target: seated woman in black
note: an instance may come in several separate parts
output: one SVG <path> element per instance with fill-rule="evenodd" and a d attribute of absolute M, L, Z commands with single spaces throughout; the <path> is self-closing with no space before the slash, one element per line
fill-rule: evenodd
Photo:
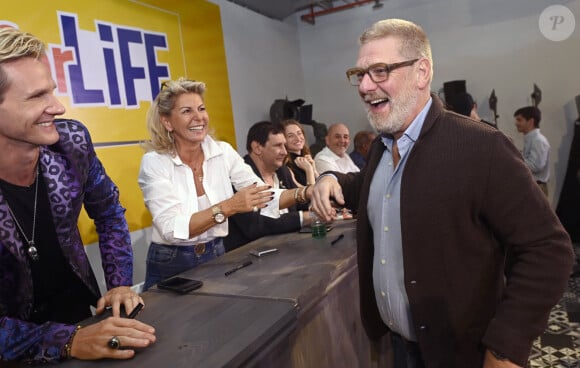
<path fill-rule="evenodd" d="M 286 120 L 281 123 L 284 128 L 284 133 L 286 140 L 286 149 L 288 152 L 288 156 L 286 164 L 289 168 L 294 177 L 295 181 L 298 186 L 302 186 L 315 183 L 315 181 L 319 174 L 316 169 L 315 164 L 306 141 L 303 127 L 298 121 L 291 119 L 290 120 Z"/>

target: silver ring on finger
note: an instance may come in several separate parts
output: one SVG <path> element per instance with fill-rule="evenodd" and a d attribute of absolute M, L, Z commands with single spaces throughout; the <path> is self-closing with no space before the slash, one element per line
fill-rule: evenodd
<path fill-rule="evenodd" d="M 119 338 L 117 336 L 113 336 L 108 342 L 107 344 L 109 348 L 114 349 L 120 349 L 121 345 Z"/>

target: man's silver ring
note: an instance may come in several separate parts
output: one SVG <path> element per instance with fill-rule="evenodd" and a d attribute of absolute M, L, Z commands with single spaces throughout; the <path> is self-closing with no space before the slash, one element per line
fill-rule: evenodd
<path fill-rule="evenodd" d="M 108 346 L 112 349 L 118 349 L 122 346 L 121 345 L 119 338 L 117 336 L 113 336 L 108 342 Z"/>
<path fill-rule="evenodd" d="M 253 207 L 253 212 L 258 212 L 259 210 L 260 209 L 256 206 Z"/>

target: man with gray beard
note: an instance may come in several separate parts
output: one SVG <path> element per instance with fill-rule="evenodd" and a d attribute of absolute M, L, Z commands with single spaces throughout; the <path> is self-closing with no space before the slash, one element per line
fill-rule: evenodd
<path fill-rule="evenodd" d="M 325 175 L 319 179 L 313 190 L 312 206 L 321 218 L 330 222 L 335 216 L 330 200 L 358 210 L 357 237 L 361 316 L 370 339 L 386 338 L 394 357 L 393 366 L 397 368 L 420 367 L 477 367 L 492 368 L 525 366 L 533 341 L 545 328 L 549 313 L 564 291 L 573 261 L 570 240 L 513 144 L 498 130 L 445 110 L 440 100 L 430 93 L 433 65 L 429 41 L 420 26 L 407 21 L 390 18 L 376 23 L 361 35 L 357 65 L 346 72 L 350 84 L 357 86 L 371 124 L 382 136 L 373 142 L 366 169 L 359 173 Z M 508 250 L 513 258 L 508 279 L 505 278 L 505 257 Z"/>

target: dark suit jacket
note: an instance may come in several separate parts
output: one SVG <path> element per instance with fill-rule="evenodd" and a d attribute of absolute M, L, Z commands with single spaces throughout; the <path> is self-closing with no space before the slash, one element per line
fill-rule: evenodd
<path fill-rule="evenodd" d="M 406 290 L 408 295 L 415 329 L 426 366 L 430 368 L 481 367 L 486 346 L 504 354 L 517 364 L 525 365 L 533 340 L 544 331 L 549 313 L 564 291 L 573 261 L 570 240 L 525 165 L 520 154 L 508 138 L 499 131 L 443 109 L 441 102 L 433 95 L 433 101 L 418 139 L 409 155 L 402 180 L 401 195 L 401 219 Z M 362 322 L 370 337 L 376 339 L 389 331 L 378 313 L 372 279 L 372 265 L 374 252 L 373 233 L 366 210 L 371 180 L 385 148 L 379 136 L 373 143 L 366 169 L 359 174 L 336 174 L 343 189 L 347 206 L 358 207 L 357 239 Z M 506 249 L 510 249 L 514 258 L 510 278 L 504 283 L 504 264 Z"/>
<path fill-rule="evenodd" d="M 302 206 L 298 208 L 295 206 L 291 206 L 288 213 L 283 214 L 277 219 L 270 218 L 253 212 L 237 214 L 228 218 L 228 235 L 224 240 L 224 244 L 226 251 L 230 251 L 258 238 L 268 235 L 298 231 L 301 227 L 299 214 L 298 210 L 306 210 L 308 206 Z M 294 182 L 287 166 L 283 165 L 276 173 L 280 181 L 283 188 L 290 189 L 298 187 Z M 247 164 L 251 166 L 256 175 L 261 176 L 255 164 L 249 155 L 245 155 L 244 159 Z"/>
<path fill-rule="evenodd" d="M 62 252 L 74 272 L 97 298 L 101 294 L 82 242 L 77 223 L 82 206 L 95 222 L 107 288 L 132 285 L 132 251 L 129 231 L 124 215 L 125 209 L 120 205 L 118 189 L 107 175 L 96 155 L 87 129 L 79 121 L 58 119 L 54 122 L 60 135 L 60 141 L 50 147 L 40 147 L 39 165 L 46 185 L 55 228 Z M 76 326 L 50 322 L 39 325 L 27 322 L 33 307 L 34 295 L 30 262 L 22 239 L 9 213 L 6 201 L 0 189 L 0 367 L 3 360 L 28 360 L 36 363 L 59 361 L 61 352 Z"/>

